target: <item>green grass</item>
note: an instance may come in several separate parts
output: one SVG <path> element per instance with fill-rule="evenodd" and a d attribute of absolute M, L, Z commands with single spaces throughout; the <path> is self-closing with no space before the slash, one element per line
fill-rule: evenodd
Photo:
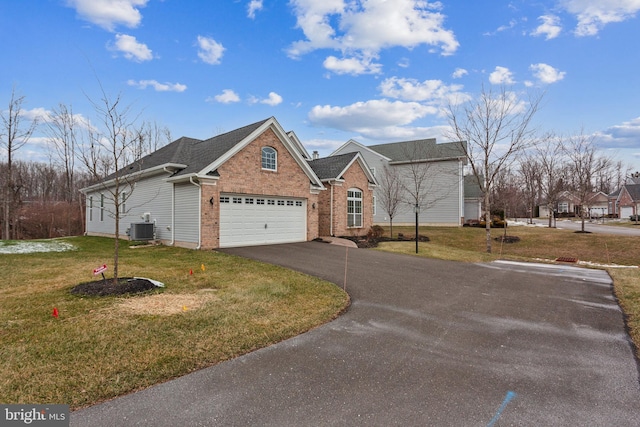
<path fill-rule="evenodd" d="M 614 291 L 626 316 L 627 323 L 631 337 L 636 346 L 638 358 L 640 355 L 640 268 L 615 268 L 611 265 L 636 266 L 640 263 L 640 237 L 632 237 L 594 233 L 589 234 L 577 233 L 567 230 L 520 226 L 507 228 L 508 235 L 521 237 L 518 243 L 502 244 L 492 240 L 492 254 L 486 254 L 486 233 L 484 229 L 467 227 L 420 227 L 419 234 L 430 237 L 430 242 L 419 243 L 419 252 L 417 256 L 468 262 L 480 262 L 501 259 L 544 262 L 553 262 L 560 257 L 573 258 L 598 265 L 607 270 L 614 281 Z M 379 245 L 378 250 L 415 255 L 415 242 L 386 242 Z M 408 237 L 416 236 L 413 227 L 394 227 L 394 236 L 399 232 Z M 504 233 L 504 229 L 491 229 L 492 238 L 500 236 Z"/>
<path fill-rule="evenodd" d="M 71 252 L 0 255 L 0 268 L 4 273 L 0 291 L 0 401 L 4 403 L 65 403 L 77 408 L 152 385 L 286 339 L 335 318 L 348 304 L 348 296 L 337 287 L 327 282 L 282 268 L 210 251 L 196 251 L 162 246 L 129 248 L 127 242 L 122 242 L 120 257 L 120 276 L 142 276 L 161 281 L 167 286 L 149 294 L 125 297 L 77 297 L 68 292 L 77 283 L 94 280 L 91 269 L 106 263 L 112 273 L 113 240 L 104 238 L 82 237 L 66 239 L 78 248 Z M 127 309 L 124 305 L 153 310 L 146 314 Z M 59 319 L 52 316 L 54 306 L 59 310 Z M 154 306 L 161 299 L 165 305 Z"/>

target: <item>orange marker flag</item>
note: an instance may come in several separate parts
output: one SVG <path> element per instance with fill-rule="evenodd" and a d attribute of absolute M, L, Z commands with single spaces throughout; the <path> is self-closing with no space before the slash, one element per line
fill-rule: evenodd
<path fill-rule="evenodd" d="M 204 264 L 201 264 L 201 270 L 204 271 L 205 271 L 205 267 Z"/>
<path fill-rule="evenodd" d="M 194 270 L 190 269 L 190 273 L 188 274 L 193 275 L 193 271 Z"/>
<path fill-rule="evenodd" d="M 54 306 L 52 316 L 56 318 L 60 317 L 59 316 L 59 313 L 57 308 L 55 307 Z"/>

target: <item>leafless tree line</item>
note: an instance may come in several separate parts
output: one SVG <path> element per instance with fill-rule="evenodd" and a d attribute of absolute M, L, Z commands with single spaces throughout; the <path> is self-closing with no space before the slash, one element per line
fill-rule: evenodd
<path fill-rule="evenodd" d="M 91 100 L 95 115 L 95 123 L 80 114 L 74 113 L 71 105 L 60 104 L 36 119 L 29 119 L 25 113 L 25 96 L 18 94 L 14 87 L 7 108 L 0 108 L 0 212 L 1 239 L 45 238 L 80 234 L 84 229 L 84 201 L 79 190 L 97 182 L 145 156 L 171 141 L 170 130 L 153 122 L 141 120 L 139 115 L 133 114 L 130 106 L 124 105 L 120 96 L 110 97 L 102 91 L 98 102 Z M 29 141 L 38 129 L 44 136 L 48 162 L 16 161 L 16 155 Z M 120 194 L 117 187 L 115 193 L 111 195 L 117 206 Z"/>

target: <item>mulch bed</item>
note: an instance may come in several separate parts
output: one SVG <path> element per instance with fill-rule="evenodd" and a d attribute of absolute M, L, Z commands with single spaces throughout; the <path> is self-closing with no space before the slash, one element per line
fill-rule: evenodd
<path fill-rule="evenodd" d="M 146 279 L 125 277 L 121 278 L 118 278 L 118 283 L 115 285 L 113 279 L 99 280 L 83 283 L 80 284 L 71 289 L 71 294 L 91 296 L 102 296 L 119 295 L 132 294 L 144 292 L 157 288 L 153 283 Z"/>
<path fill-rule="evenodd" d="M 415 241 L 415 237 L 411 236 L 406 236 L 400 233 L 397 238 L 381 237 L 377 239 L 367 239 L 366 237 L 344 236 L 339 237 L 355 242 L 358 248 L 373 248 L 377 247 L 379 242 L 407 241 Z M 420 235 L 419 234 L 418 239 L 419 242 L 429 242 L 430 240 L 428 236 Z"/>

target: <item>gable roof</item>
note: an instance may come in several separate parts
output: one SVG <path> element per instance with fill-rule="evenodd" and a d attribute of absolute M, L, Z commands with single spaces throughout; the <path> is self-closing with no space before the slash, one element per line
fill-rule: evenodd
<path fill-rule="evenodd" d="M 477 179 L 476 175 L 465 175 L 464 178 L 464 198 L 483 198 L 483 193 Z"/>
<path fill-rule="evenodd" d="M 193 177 L 213 177 L 217 168 L 269 128 L 273 130 L 309 178 L 312 184 L 317 187 L 322 188 L 322 183 L 308 164 L 296 143 L 281 127 L 275 118 L 272 117 L 205 140 L 182 137 L 133 163 L 123 168 L 117 174 L 111 174 L 97 184 L 83 190 L 91 190 L 98 187 L 103 187 L 116 179 L 117 176 L 123 176 L 131 174 L 140 174 L 170 168 L 175 171 L 169 179 L 173 182 Z"/>
<path fill-rule="evenodd" d="M 625 185 L 624 188 L 626 189 L 633 201 L 640 202 L 640 184 L 632 184 L 630 185 Z"/>
<path fill-rule="evenodd" d="M 342 179 L 342 177 L 353 163 L 358 162 L 371 184 L 377 184 L 375 178 L 361 156 L 360 152 L 352 152 L 328 157 L 320 159 L 310 160 L 309 164 L 318 177 L 323 181 L 332 180 L 337 180 Z"/>
<path fill-rule="evenodd" d="M 429 139 L 425 139 L 382 144 L 369 146 L 370 149 L 390 158 L 392 162 L 409 162 L 435 160 L 455 159 L 462 158 L 466 159 L 464 148 L 465 142 L 453 142 L 437 144 L 434 137 Z"/>

